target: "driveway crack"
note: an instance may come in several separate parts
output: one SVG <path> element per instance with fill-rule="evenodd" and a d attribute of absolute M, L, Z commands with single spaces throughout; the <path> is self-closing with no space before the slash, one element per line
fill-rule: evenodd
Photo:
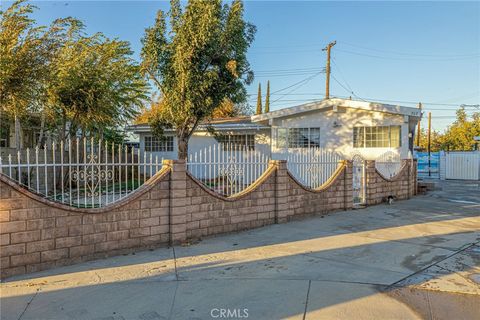
<path fill-rule="evenodd" d="M 176 283 L 174 294 L 172 301 L 172 303 L 170 309 L 168 318 L 169 320 L 172 319 L 173 309 L 174 311 L 174 306 L 176 298 L 177 291 L 178 289 L 179 283 L 177 280 Z"/>
<path fill-rule="evenodd" d="M 456 251 L 449 255 L 433 263 L 426 266 L 415 272 L 391 284 L 386 288 L 387 290 L 395 286 L 405 280 L 413 276 L 421 273 L 432 267 L 437 265 L 442 262 L 468 249 L 477 245 L 480 241 L 476 242 L 469 245 L 468 246 Z"/>
<path fill-rule="evenodd" d="M 172 250 L 173 254 L 174 262 L 175 275 L 177 282 L 179 278 L 178 276 L 177 261 L 176 255 L 175 248 L 176 247 L 172 246 Z"/>
<path fill-rule="evenodd" d="M 37 290 L 30 300 L 25 307 L 25 309 L 23 311 L 20 315 L 18 319 L 18 320 L 22 320 L 21 319 L 27 310 L 30 305 L 38 294 L 40 289 L 39 287 Z"/>
<path fill-rule="evenodd" d="M 303 320 L 307 319 L 306 318 L 306 315 L 308 307 L 309 297 L 311 285 L 311 280 L 309 280 L 308 285 L 307 294 L 306 296 L 305 307 L 303 316 Z"/>

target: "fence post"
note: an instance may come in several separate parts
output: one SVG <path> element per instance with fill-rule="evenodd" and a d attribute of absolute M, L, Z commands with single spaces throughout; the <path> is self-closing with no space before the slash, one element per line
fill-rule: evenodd
<path fill-rule="evenodd" d="M 270 160 L 270 164 L 274 165 L 276 169 L 275 190 L 275 223 L 283 223 L 288 221 L 288 218 L 291 214 L 289 207 L 288 198 L 288 184 L 287 161 L 285 160 Z"/>
<path fill-rule="evenodd" d="M 366 168 L 365 172 L 366 176 L 365 193 L 366 197 L 365 202 L 366 205 L 370 205 L 375 204 L 376 184 L 376 177 L 375 160 L 365 160 L 365 164 Z"/>
<path fill-rule="evenodd" d="M 164 160 L 164 164 L 170 165 L 171 169 L 169 190 L 170 194 L 170 213 L 169 217 L 170 233 L 170 243 L 171 245 L 183 243 L 186 241 L 186 206 L 187 202 L 186 179 L 186 164 L 185 160 Z"/>
<path fill-rule="evenodd" d="M 348 210 L 353 208 L 353 161 L 349 160 L 345 160 L 345 164 L 346 164 L 344 171 L 344 210 Z"/>
<path fill-rule="evenodd" d="M 410 180 L 409 182 L 411 183 L 412 196 L 418 195 L 417 194 L 417 186 L 418 168 L 418 160 L 416 159 L 412 159 L 412 168 Z"/>

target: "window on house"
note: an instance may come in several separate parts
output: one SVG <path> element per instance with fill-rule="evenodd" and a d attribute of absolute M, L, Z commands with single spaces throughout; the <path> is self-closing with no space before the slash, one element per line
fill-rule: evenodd
<path fill-rule="evenodd" d="M 156 152 L 171 152 L 174 150 L 173 145 L 173 136 L 156 137 L 152 136 L 146 136 L 145 139 L 145 151 Z"/>
<path fill-rule="evenodd" d="M 318 148 L 320 145 L 320 128 L 288 128 L 288 148 Z"/>
<path fill-rule="evenodd" d="M 274 139 L 276 148 L 282 149 L 280 148 L 286 148 L 287 146 L 288 129 L 286 128 L 275 128 L 274 133 Z"/>
<path fill-rule="evenodd" d="M 373 126 L 371 127 L 354 127 L 353 136 L 353 144 L 355 148 L 366 148 L 395 147 L 401 147 L 401 126 Z"/>
<path fill-rule="evenodd" d="M 275 139 L 277 148 L 314 148 L 320 146 L 320 128 L 277 128 L 275 131 Z"/>
<path fill-rule="evenodd" d="M 218 137 L 217 138 L 218 143 L 222 143 L 224 147 L 227 145 L 235 150 L 244 150 L 246 149 L 251 150 L 255 150 L 255 135 L 253 134 L 234 134 L 230 135 L 226 134 Z"/>

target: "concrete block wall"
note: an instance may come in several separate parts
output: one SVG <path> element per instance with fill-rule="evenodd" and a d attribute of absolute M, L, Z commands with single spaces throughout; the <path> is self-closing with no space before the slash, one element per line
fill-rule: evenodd
<path fill-rule="evenodd" d="M 400 200 L 409 198 L 416 194 L 417 169 L 416 160 L 407 159 L 401 161 L 403 162 L 402 167 L 398 174 L 390 179 L 384 177 L 375 169 L 375 161 L 366 161 L 366 205 L 372 205 L 384 202 L 387 197 L 392 196 L 396 199 Z"/>
<path fill-rule="evenodd" d="M 209 190 L 187 172 L 185 162 L 178 160 L 165 160 L 162 170 L 129 196 L 104 208 L 90 209 L 79 209 L 49 201 L 22 188 L 6 177 L 0 174 L 0 266 L 2 278 L 18 274 L 28 273 L 97 258 L 120 254 L 142 249 L 181 243 L 207 236 L 249 229 L 275 223 L 281 223 L 301 217 L 349 209 L 353 207 L 352 182 L 352 164 L 348 161 L 343 162 L 331 179 L 318 190 L 311 190 L 301 185 L 288 173 L 286 161 L 272 160 L 267 170 L 255 183 L 239 194 L 226 198 Z M 390 181 L 378 175 L 373 161 L 367 163 L 367 205 L 380 203 L 386 195 L 393 194 L 400 200 L 414 195 L 416 179 L 416 166 L 407 161 L 400 173 Z"/>
<path fill-rule="evenodd" d="M 26 190 L 15 186 L 13 182 L 1 177 L 0 184 L 0 259 L 1 278 L 19 274 L 34 272 L 55 267 L 118 254 L 127 253 L 140 248 L 148 248 L 168 244 L 169 238 L 169 170 L 165 170 L 128 197 L 110 206 L 99 209 L 77 209 L 46 200 Z"/>
<path fill-rule="evenodd" d="M 289 220 L 295 218 L 316 214 L 324 214 L 335 211 L 351 209 L 353 205 L 353 192 L 352 188 L 353 184 L 352 169 L 352 165 L 351 161 L 344 161 L 343 163 L 326 183 L 320 188 L 316 190 L 309 189 L 298 183 L 294 177 L 288 173 L 287 175 L 288 205 L 289 211 L 286 217 L 281 216 L 281 221 Z"/>
<path fill-rule="evenodd" d="M 270 166 L 270 168 L 251 186 L 236 196 L 231 198 L 226 198 L 218 195 L 202 186 L 200 182 L 188 174 L 186 191 L 187 193 L 186 214 L 187 232 L 187 239 L 195 239 L 206 236 L 254 228 L 275 223 L 275 204 L 276 200 L 275 189 L 275 166 Z"/>

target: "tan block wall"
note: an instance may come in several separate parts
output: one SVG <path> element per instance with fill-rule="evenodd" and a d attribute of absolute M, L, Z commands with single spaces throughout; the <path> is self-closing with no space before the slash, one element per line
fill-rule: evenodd
<path fill-rule="evenodd" d="M 289 173 L 287 176 L 288 206 L 289 210 L 286 216 L 281 216 L 281 221 L 289 220 L 307 215 L 324 214 L 331 212 L 350 209 L 353 205 L 352 182 L 352 163 L 346 160 L 330 180 L 325 185 L 318 189 L 308 189 L 300 184 Z"/>
<path fill-rule="evenodd" d="M 318 190 L 312 190 L 300 185 L 288 172 L 286 162 L 281 160 L 271 161 L 269 168 L 253 185 L 234 197 L 225 198 L 207 189 L 186 171 L 186 162 L 166 160 L 161 171 L 136 191 L 115 204 L 100 209 L 76 209 L 44 199 L 20 187 L 4 176 L 0 176 L 0 265 L 2 278 L 18 274 L 28 273 L 97 258 L 130 252 L 135 250 L 184 242 L 202 237 L 259 227 L 270 224 L 279 223 L 306 216 L 344 210 L 352 208 L 352 163 L 346 160 L 328 182 Z M 378 174 L 373 161 L 368 161 L 366 173 L 367 185 L 367 204 L 381 203 L 385 197 L 391 194 L 400 199 L 408 198 L 415 194 L 416 176 L 416 165 L 408 160 L 399 174 L 389 181 Z"/>
<path fill-rule="evenodd" d="M 275 222 L 275 204 L 276 200 L 275 191 L 275 167 L 271 166 L 266 172 L 255 184 L 251 186 L 240 195 L 232 199 L 222 197 L 203 187 L 199 181 L 189 175 L 187 176 L 186 191 L 187 195 L 186 202 L 186 215 L 187 239 L 196 239 L 206 236 L 260 227 Z"/>
<path fill-rule="evenodd" d="M 366 199 L 367 205 L 372 205 L 384 202 L 389 196 L 393 196 L 396 199 L 400 200 L 409 198 L 416 194 L 417 170 L 416 160 L 402 160 L 403 163 L 400 171 L 396 176 L 388 179 L 382 176 L 375 168 L 375 161 L 366 161 Z"/>
<path fill-rule="evenodd" d="M 169 244 L 169 171 L 165 170 L 150 183 L 143 186 L 129 196 L 111 207 L 84 210 L 72 208 L 40 198 L 26 190 L 15 188 L 5 181 L 0 181 L 0 236 L 1 242 L 0 253 L 1 257 L 0 264 L 2 278 L 18 274 L 28 273 L 93 259 L 130 252 L 134 250 Z"/>

